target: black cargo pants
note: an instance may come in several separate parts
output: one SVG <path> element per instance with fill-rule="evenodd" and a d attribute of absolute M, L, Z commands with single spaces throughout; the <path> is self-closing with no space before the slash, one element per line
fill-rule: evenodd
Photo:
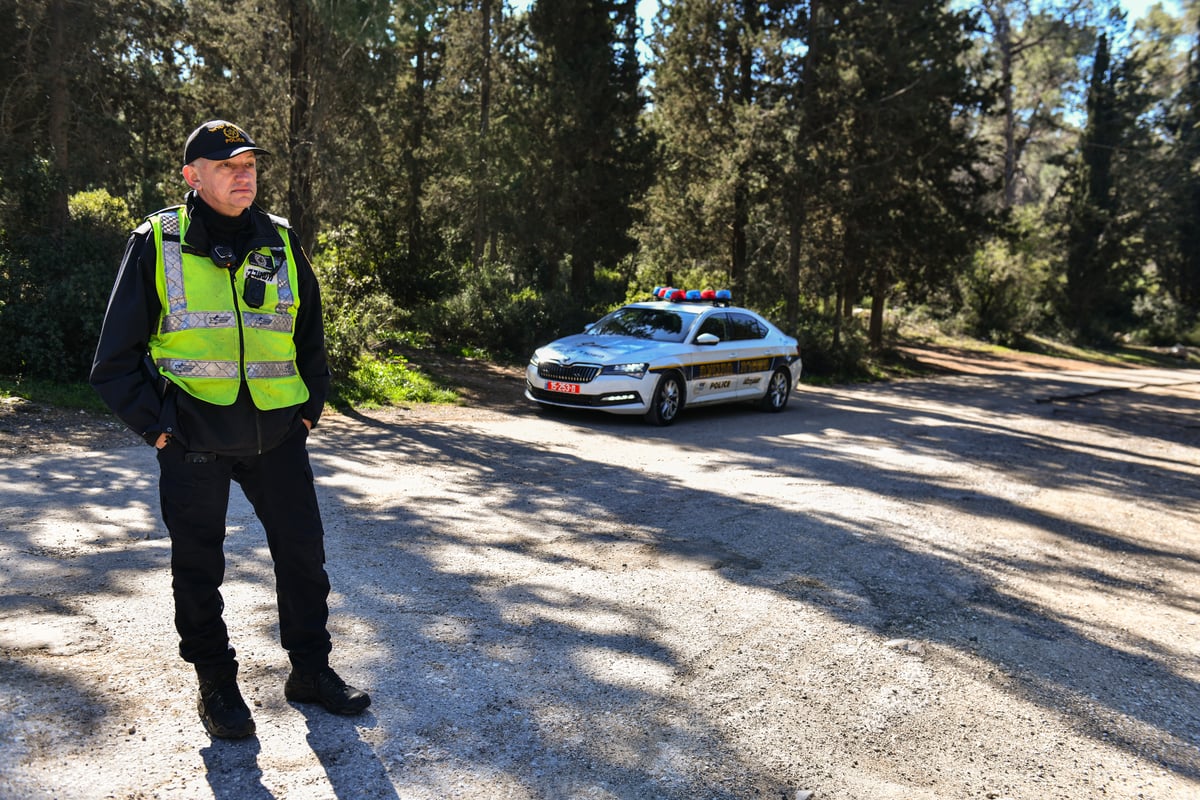
<path fill-rule="evenodd" d="M 224 604 L 220 589 L 225 573 L 224 539 L 231 481 L 238 482 L 263 526 L 274 565 L 281 642 L 295 668 L 308 671 L 326 667 L 331 646 L 327 629 L 329 582 L 324 566 L 323 530 L 306 446 L 307 430 L 302 427 L 274 449 L 256 456 L 229 457 L 190 452 L 174 441 L 159 451 L 161 512 L 171 537 L 171 563 L 176 627 L 180 637 L 180 656 L 194 665 L 201 677 L 225 674 L 238 668 L 223 617 Z"/>

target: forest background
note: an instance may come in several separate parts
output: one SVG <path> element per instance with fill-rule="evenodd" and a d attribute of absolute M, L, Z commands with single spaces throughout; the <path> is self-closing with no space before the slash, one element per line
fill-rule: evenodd
<path fill-rule="evenodd" d="M 1038 335 L 1100 347 L 1200 343 L 1200 1 L 1150 6 L 1135 20 L 1106 0 L 985 0 L 973 3 L 908 0 L 681 0 L 662 4 L 644 25 L 635 0 L 256 0 L 0 0 L 0 375 L 17 380 L 84 380 L 127 233 L 144 214 L 180 201 L 182 140 L 201 120 L 232 118 L 273 154 L 260 160 L 260 205 L 291 218 L 322 280 L 329 349 L 340 398 L 353 403 L 387 395 L 386 384 L 409 381 L 405 348 L 438 347 L 510 362 L 658 285 L 726 288 L 800 339 L 810 376 L 855 375 L 890 344 L 900 316 L 1007 345 Z"/>

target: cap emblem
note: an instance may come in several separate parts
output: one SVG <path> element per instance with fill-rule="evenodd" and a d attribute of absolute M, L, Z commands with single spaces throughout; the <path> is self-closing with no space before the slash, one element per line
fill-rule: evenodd
<path fill-rule="evenodd" d="M 245 134 L 240 129 L 233 125 L 229 124 L 219 124 L 208 127 L 209 133 L 223 132 L 226 144 L 237 144 L 246 142 Z"/>

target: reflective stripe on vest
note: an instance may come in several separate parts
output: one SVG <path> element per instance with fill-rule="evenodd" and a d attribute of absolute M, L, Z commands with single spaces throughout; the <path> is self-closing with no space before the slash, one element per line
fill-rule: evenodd
<path fill-rule="evenodd" d="M 159 371 L 193 396 L 218 405 L 230 405 L 235 401 L 243 374 L 256 406 L 264 410 L 298 405 L 308 399 L 308 391 L 296 369 L 293 333 L 298 304 L 292 289 L 297 273 L 286 229 L 279 230 L 285 247 L 253 250 L 235 274 L 217 267 L 207 257 L 183 252 L 181 241 L 186 230 L 185 210 L 169 211 L 152 220 L 161 268 L 157 280 L 163 310 L 156 333 L 151 340 L 151 352 Z M 266 299 L 273 302 L 272 310 L 242 309 L 241 295 L 248 271 L 270 276 Z"/>

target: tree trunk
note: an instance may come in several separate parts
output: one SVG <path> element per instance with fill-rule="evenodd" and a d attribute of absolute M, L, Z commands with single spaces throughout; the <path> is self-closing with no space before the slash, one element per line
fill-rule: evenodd
<path fill-rule="evenodd" d="M 580 299 L 586 298 L 594 282 L 594 264 L 588 263 L 582 258 L 573 258 L 571 264 L 570 286 L 573 297 Z"/>
<path fill-rule="evenodd" d="M 733 215 L 731 230 L 731 248 L 730 289 L 737 297 L 743 295 L 748 263 L 747 229 L 749 222 L 749 190 L 745 177 L 747 170 L 744 165 L 739 165 L 734 180 Z M 731 32 L 728 46 L 731 50 L 736 50 L 739 86 L 736 105 L 749 108 L 754 101 L 754 49 L 749 37 L 739 36 L 736 29 Z M 757 33 L 761 25 L 758 15 L 758 4 L 749 0 L 739 3 L 745 29 L 752 34 Z"/>
<path fill-rule="evenodd" d="M 473 263 L 477 267 L 481 264 L 487 240 L 488 195 L 487 189 L 488 169 L 488 143 L 490 120 L 490 99 L 492 82 L 491 67 L 491 51 L 492 35 L 491 26 L 492 0 L 482 0 L 480 9 L 481 23 L 482 72 L 480 90 L 480 118 L 475 185 L 476 216 L 474 230 Z"/>
<path fill-rule="evenodd" d="M 843 300 L 843 290 L 840 282 L 837 287 L 833 303 L 833 311 L 832 320 L 833 324 L 832 341 L 833 348 L 835 349 L 841 344 L 841 334 L 843 317 L 841 311 Z"/>
<path fill-rule="evenodd" d="M 799 323 L 799 307 L 800 253 L 802 245 L 802 233 L 804 222 L 803 199 L 797 198 L 798 207 L 793 209 L 789 217 L 787 270 L 787 279 L 784 287 L 785 309 L 785 318 L 790 331 L 796 331 Z"/>
<path fill-rule="evenodd" d="M 64 0 L 52 0 L 49 10 L 51 45 L 48 52 L 50 81 L 47 136 L 52 150 L 52 177 L 53 195 L 51 199 L 49 225 L 53 235 L 58 236 L 65 232 L 69 221 L 68 199 L 69 151 L 69 134 L 71 101 L 65 57 L 68 52 L 65 44 L 67 19 Z"/>
<path fill-rule="evenodd" d="M 408 254 L 411 261 L 424 258 L 424 220 L 422 210 L 422 200 L 425 190 L 425 177 L 423 165 L 418 155 L 424 137 L 425 125 L 429 112 L 426 94 L 429 40 L 431 35 L 423 21 L 413 46 L 413 79 L 409 105 L 413 115 L 412 122 L 407 126 L 407 139 L 401 155 L 408 177 L 407 207 L 405 213 Z"/>
<path fill-rule="evenodd" d="M 290 154 L 288 194 L 288 215 L 305 251 L 311 253 L 316 240 L 316 216 L 313 204 L 313 166 L 315 159 L 315 144 L 312 123 L 312 75 L 315 69 L 310 55 L 315 51 L 313 10 L 308 0 L 290 0 L 288 25 L 290 36 L 289 82 L 291 95 L 288 136 Z"/>
<path fill-rule="evenodd" d="M 883 325 L 887 282 L 885 278 L 884 270 L 876 270 L 874 286 L 872 293 L 872 301 L 868 337 L 869 346 L 876 351 L 882 349 L 883 343 Z"/>
<path fill-rule="evenodd" d="M 1005 9 L 1001 7 L 995 10 L 992 16 L 996 39 L 995 45 L 1000 54 L 1001 92 L 1002 101 L 1003 149 L 1002 206 L 1006 211 L 1015 205 L 1017 160 L 1014 74 L 1014 55 L 1010 21 Z"/>

